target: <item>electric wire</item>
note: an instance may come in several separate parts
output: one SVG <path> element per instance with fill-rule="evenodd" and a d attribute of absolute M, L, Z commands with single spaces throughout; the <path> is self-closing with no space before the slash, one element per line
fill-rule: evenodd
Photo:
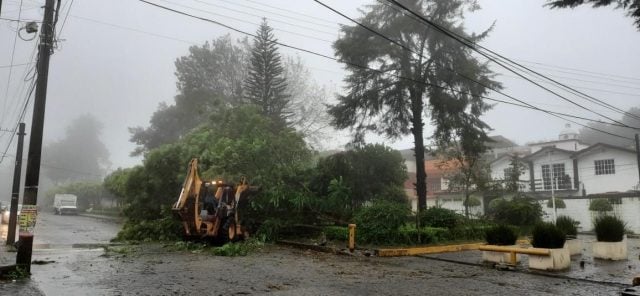
<path fill-rule="evenodd" d="M 414 51 L 408 47 L 398 42 L 362 23 L 354 19 L 327 5 L 319 0 L 312 0 L 315 2 L 343 17 L 374 34 L 398 46 L 407 51 L 417 55 L 423 58 L 423 55 Z M 452 69 L 446 69 L 464 78 L 493 91 L 498 93 L 511 99 L 521 103 L 533 109 L 547 113 L 555 116 L 560 115 L 556 112 L 548 112 L 528 103 L 516 98 L 486 84 L 476 80 L 472 78 L 462 74 Z M 618 123 L 614 125 L 631 128 L 625 125 Z M 596 122 L 602 123 L 600 120 Z M 478 96 L 484 98 L 486 97 L 480 96 Z M 574 115 L 569 117 L 575 117 Z"/>
<path fill-rule="evenodd" d="M 18 31 L 17 29 L 14 37 L 14 41 L 11 53 L 10 65 L 9 70 L 5 92 L 2 108 L 2 113 L 0 117 L 3 120 L 6 113 L 6 104 L 9 99 L 9 90 L 11 86 L 11 81 L 13 69 L 14 60 L 15 56 L 16 44 L 17 46 L 18 33 L 20 29 L 18 25 Z M 21 19 L 22 11 L 22 7 L 23 1 L 21 0 L 19 8 L 20 7 L 18 15 L 18 19 Z M 2 122 L 1 119 L 0 122 Z"/>
<path fill-rule="evenodd" d="M 166 0 L 157 0 L 159 1 L 171 4 L 180 7 L 188 9 L 202 12 L 208 14 L 226 18 L 244 23 L 250 24 L 256 26 L 260 26 L 260 24 L 252 22 L 247 21 L 247 20 L 234 17 L 222 14 L 217 13 L 202 9 L 189 6 Z M 287 30 L 282 29 L 274 27 L 274 30 L 289 34 L 311 39 L 323 41 L 328 43 L 332 43 L 333 41 L 325 39 L 319 38 L 318 37 Z"/>
<path fill-rule="evenodd" d="M 521 62 L 532 64 L 541 67 L 552 68 L 573 71 L 568 73 L 579 75 L 584 75 L 582 74 L 578 74 L 573 72 L 580 72 L 594 75 L 585 75 L 590 76 L 597 75 L 594 77 L 598 77 L 604 79 L 611 79 L 615 81 L 625 81 L 629 80 L 640 81 L 640 78 L 620 75 L 616 74 L 603 73 L 575 68 L 573 67 L 569 67 L 554 65 L 539 62 L 524 60 L 518 60 Z M 613 79 L 611 77 L 619 78 L 625 80 Z"/>
<path fill-rule="evenodd" d="M 317 56 L 343 63 L 357 67 L 391 75 L 393 75 L 398 78 L 407 80 L 422 84 L 429 85 L 435 87 L 447 88 L 442 86 L 432 85 L 424 82 L 394 74 L 387 73 L 381 70 L 371 68 L 346 61 L 343 61 L 333 57 L 306 49 L 276 41 L 272 41 L 276 44 L 288 48 L 307 53 Z M 137 0 L 151 6 L 152 6 L 181 15 L 211 23 L 221 26 L 238 33 L 253 37 L 257 37 L 255 34 L 243 31 L 232 26 L 210 19 L 198 16 L 172 8 L 144 0 Z M 595 128 L 561 117 L 560 118 L 584 127 L 617 137 L 628 139 L 632 139 L 627 137 L 615 134 Z M 535 107 L 538 111 L 543 109 Z"/>
<path fill-rule="evenodd" d="M 293 20 L 307 23 L 323 27 L 334 29 L 339 29 L 339 27 L 334 26 L 333 27 L 334 23 L 323 19 L 319 19 L 327 23 L 323 24 L 317 22 L 308 20 L 311 18 L 309 15 L 298 13 L 300 12 L 291 11 L 286 14 L 270 11 L 258 8 L 253 6 L 236 3 L 239 1 L 219 0 L 219 1 L 236 6 L 249 9 L 271 14 L 286 18 Z M 291 16 L 291 14 L 299 15 L 305 17 L 305 19 Z"/>
<path fill-rule="evenodd" d="M 288 9 L 286 9 L 279 7 L 263 3 L 258 1 L 250 0 L 244 0 L 248 2 L 249 2 L 266 7 L 267 7 L 285 12 L 292 14 L 296 14 L 301 15 L 307 18 L 310 18 L 325 22 L 330 24 L 334 24 L 334 22 L 324 19 L 308 14 L 306 14 L 295 11 Z"/>
<path fill-rule="evenodd" d="M 70 12 L 74 2 L 74 0 L 71 0 L 61 26 L 57 35 L 60 36 L 61 36 L 63 30 L 66 24 Z"/>
<path fill-rule="evenodd" d="M 231 11 L 242 14 L 259 18 L 264 18 L 268 20 L 276 23 L 280 23 L 291 26 L 308 30 L 328 35 L 332 36 L 336 36 L 338 34 L 334 33 L 320 30 L 310 27 L 297 24 L 294 24 L 290 22 L 284 21 L 270 17 L 263 16 L 251 13 L 236 9 L 226 7 L 210 3 L 200 0 L 191 0 L 211 7 L 212 7 L 225 9 Z"/>
<path fill-rule="evenodd" d="M 413 11 L 402 4 L 395 0 L 383 0 L 392 3 L 418 18 L 428 25 L 447 36 L 455 40 L 474 51 L 484 56 L 494 63 L 515 74 L 550 93 L 583 109 L 618 123 L 623 124 L 623 123 L 594 111 L 571 100 L 546 87 L 539 84 L 520 73 L 509 67 L 502 62 L 498 61 L 498 58 L 507 63 L 515 66 L 535 75 L 553 82 L 562 87 L 578 94 L 583 98 L 600 105 L 611 109 L 626 115 L 640 120 L 640 117 L 620 109 L 608 103 L 602 101 L 589 95 L 583 93 L 555 80 L 539 73 L 489 49 L 468 39 L 468 38 L 451 31 L 429 20 L 423 16 Z M 483 52 L 480 48 L 490 53 Z"/>

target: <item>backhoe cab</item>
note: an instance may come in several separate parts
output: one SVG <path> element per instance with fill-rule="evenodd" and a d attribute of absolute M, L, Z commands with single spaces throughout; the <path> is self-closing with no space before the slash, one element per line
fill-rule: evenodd
<path fill-rule="evenodd" d="M 173 215 L 182 221 L 185 239 L 203 239 L 221 243 L 243 239 L 248 237 L 249 233 L 240 223 L 238 208 L 239 202 L 246 202 L 250 196 L 258 191 L 258 187 L 248 185 L 244 177 L 238 184 L 229 184 L 219 180 L 202 181 L 198 174 L 198 160 L 194 158 L 190 162 L 185 180 L 178 201 L 172 206 Z"/>

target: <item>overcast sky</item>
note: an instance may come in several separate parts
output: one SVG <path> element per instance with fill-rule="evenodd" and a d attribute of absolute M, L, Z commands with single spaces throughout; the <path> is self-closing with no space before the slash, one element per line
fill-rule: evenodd
<path fill-rule="evenodd" d="M 61 138 L 68 123 L 80 114 L 91 113 L 105 124 L 103 140 L 110 152 L 113 169 L 137 164 L 141 159 L 128 157 L 134 146 L 130 141 L 127 127 L 148 125 L 148 121 L 160 102 L 172 102 L 175 94 L 174 59 L 187 54 L 189 45 L 198 45 L 228 33 L 238 38 L 242 35 L 216 25 L 167 12 L 135 0 L 63 0 L 63 12 L 57 29 L 64 23 L 56 51 L 51 60 L 45 127 L 45 142 Z M 552 10 L 542 7 L 544 0 L 513 1 L 509 0 L 480 0 L 481 10 L 467 14 L 465 23 L 469 31 L 481 32 L 495 22 L 495 29 L 482 45 L 623 109 L 640 105 L 640 34 L 623 11 L 610 8 L 593 9 L 587 6 L 571 10 Z M 254 32 L 261 17 L 268 17 L 279 41 L 333 56 L 331 44 L 338 36 L 338 24 L 349 22 L 310 0 L 289 1 L 271 0 L 149 0 L 154 2 L 222 22 L 249 32 Z M 554 139 L 566 122 L 539 112 L 506 105 L 498 105 L 483 117 L 493 128 L 492 135 L 502 135 L 521 144 L 532 141 Z M 7 90 L 9 67 L 17 23 L 0 19 L 0 117 L 0 128 L 13 128 L 24 98 L 24 77 L 29 65 L 14 66 Z M 505 92 L 540 107 L 593 118 L 597 116 L 567 103 L 507 73 L 497 78 L 505 85 Z M 304 60 L 318 82 L 333 87 L 338 93 L 344 76 L 341 65 L 329 60 L 283 48 L 284 55 L 298 55 Z M 358 8 L 375 0 L 325 0 L 327 4 L 353 17 L 359 16 Z M 13 64 L 30 63 L 35 41 L 23 41 L 18 37 Z M 43 0 L 24 0 L 21 19 L 41 20 Z M 20 0 L 3 0 L 2 18 L 17 19 Z M 9 178 L 13 165 L 13 158 L 0 164 L 0 178 Z M 412 138 L 385 142 L 398 149 L 412 147 Z M 572 97 L 582 104 L 616 118 L 622 116 Z M 345 142 L 344 137 L 338 137 L 325 148 L 341 147 Z M 10 136 L 0 131 L 0 148 L 4 150 Z M 378 137 L 370 137 L 370 141 L 383 141 Z M 498 73 L 506 73 L 498 67 L 493 67 Z M 13 154 L 16 150 L 12 145 L 8 153 Z M 495 98 L 510 100 L 492 93 Z M 27 115 L 27 131 L 31 121 Z"/>

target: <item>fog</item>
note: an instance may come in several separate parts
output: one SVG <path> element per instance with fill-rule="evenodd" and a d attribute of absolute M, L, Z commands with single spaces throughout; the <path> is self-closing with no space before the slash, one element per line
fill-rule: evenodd
<path fill-rule="evenodd" d="M 235 38 L 244 36 L 220 26 L 167 12 L 138 1 L 63 0 L 57 47 L 51 60 L 44 136 L 46 145 L 64 139 L 67 127 L 82 114 L 90 114 L 103 125 L 101 140 L 108 150 L 110 165 L 107 170 L 135 165 L 142 159 L 128 155 L 136 147 L 129 139 L 128 127 L 147 126 L 151 115 L 162 101 L 171 104 L 176 93 L 174 60 L 188 53 L 188 48 L 229 33 Z M 481 10 L 467 14 L 465 24 L 470 31 L 479 32 L 489 28 L 495 21 L 495 27 L 483 45 L 624 110 L 640 105 L 640 33 L 621 9 L 583 7 L 565 10 L 551 10 L 542 6 L 542 0 L 504 1 L 480 1 Z M 281 42 L 333 56 L 331 42 L 339 36 L 337 23 L 352 24 L 312 1 L 252 0 L 161 1 L 152 1 L 215 20 L 254 33 L 262 15 L 267 17 Z M 498 104 L 483 117 L 493 129 L 491 135 L 502 135 L 519 143 L 555 138 L 566 122 L 536 111 L 502 104 Z M 14 66 L 9 81 L 9 72 L 17 22 L 1 19 L 0 27 L 0 129 L 12 129 L 15 125 L 25 98 L 25 76 L 31 65 Z M 505 85 L 505 92 L 542 108 L 598 119 L 596 115 L 580 109 L 510 74 L 496 66 L 492 66 L 496 72 L 503 74 L 496 78 Z M 282 47 L 283 55 L 300 57 L 318 82 L 339 91 L 344 74 L 340 63 Z M 9 195 L 15 153 L 15 139 L 7 150 L 9 155 L 0 164 L 0 195 Z M 350 1 L 326 0 L 327 4 L 353 17 L 359 16 L 358 8 L 375 1 L 356 0 Z M 24 41 L 17 37 L 13 64 L 30 63 L 35 41 Z M 24 0 L 21 19 L 41 20 L 43 0 Z M 2 10 L 2 18 L 18 19 L 19 0 L 4 0 Z M 411 137 L 393 141 L 372 135 L 368 140 L 375 142 L 383 141 L 397 149 L 411 148 Z M 325 149 L 341 148 L 348 140 L 348 131 L 338 131 Z M 571 96 L 578 102 L 615 118 L 622 116 Z M 8 146 L 10 136 L 8 132 L 0 132 L 0 153 Z M 28 105 L 26 115 L 27 133 L 30 129 L 32 105 Z M 263 4 L 293 11 L 288 13 Z M 493 93 L 494 98 L 509 100 Z M 285 19 L 282 14 L 298 18 Z"/>

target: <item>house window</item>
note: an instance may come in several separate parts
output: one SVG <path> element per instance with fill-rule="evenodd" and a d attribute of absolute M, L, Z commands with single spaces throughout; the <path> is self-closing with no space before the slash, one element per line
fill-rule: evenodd
<path fill-rule="evenodd" d="M 553 164 L 553 178 L 556 179 L 555 189 L 566 189 L 565 171 L 565 167 L 563 163 L 561 164 Z"/>
<path fill-rule="evenodd" d="M 551 188 L 551 182 L 550 169 L 550 165 L 542 165 L 542 173 L 544 190 L 550 190 Z"/>
<path fill-rule="evenodd" d="M 504 180 L 509 180 L 511 178 L 513 170 L 513 168 L 505 168 L 503 172 L 504 172 Z"/>
<path fill-rule="evenodd" d="M 544 190 L 551 190 L 552 180 L 557 178 L 557 186 L 554 185 L 554 189 L 566 189 L 567 185 L 570 185 L 570 180 L 566 180 L 565 175 L 565 165 L 562 163 L 558 164 L 553 164 L 552 166 L 548 165 L 542 165 L 542 174 L 543 180 Z"/>
<path fill-rule="evenodd" d="M 596 175 L 615 174 L 615 166 L 614 159 L 607 159 L 605 160 L 595 160 L 595 173 Z"/>

